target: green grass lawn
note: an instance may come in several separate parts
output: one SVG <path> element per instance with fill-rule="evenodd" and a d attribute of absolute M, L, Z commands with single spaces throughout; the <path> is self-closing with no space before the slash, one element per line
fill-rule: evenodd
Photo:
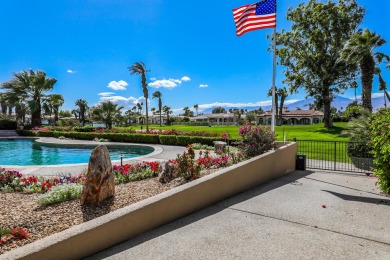
<path fill-rule="evenodd" d="M 285 135 L 287 140 L 292 140 L 293 138 L 297 138 L 297 140 L 323 140 L 344 141 L 348 141 L 348 138 L 340 136 L 341 131 L 347 128 L 346 127 L 347 123 L 334 123 L 334 127 L 332 129 L 328 129 L 324 128 L 322 124 L 299 126 L 276 126 L 277 140 L 283 140 L 283 134 Z M 171 130 L 173 129 L 183 131 L 201 131 L 214 132 L 220 134 L 228 132 L 232 138 L 240 139 L 241 138 L 238 133 L 239 126 L 214 126 L 210 127 L 206 126 L 190 126 L 180 125 L 166 126 L 152 125 L 148 128 L 153 129 Z M 141 129 L 140 125 L 132 128 L 138 130 Z M 145 129 L 145 126 L 142 127 Z"/>
<path fill-rule="evenodd" d="M 310 125 L 284 126 L 276 126 L 277 140 L 282 141 L 284 136 L 286 136 L 286 140 L 291 140 L 295 137 L 297 140 L 330 141 L 348 141 L 348 138 L 341 136 L 341 132 L 347 127 L 347 123 L 334 123 L 334 127 L 330 129 L 323 128 L 323 124 Z M 337 144 L 337 149 L 334 149 L 334 143 L 324 142 L 320 143 L 298 142 L 298 153 L 302 153 L 307 155 L 307 158 L 330 161 L 335 160 L 341 162 L 350 162 L 346 150 L 345 145 L 341 144 Z M 191 126 L 179 125 L 167 126 L 151 125 L 150 129 L 172 130 L 173 129 L 183 131 L 203 131 L 212 132 L 220 134 L 228 132 L 232 138 L 239 139 L 241 138 L 238 133 L 239 126 L 214 126 L 210 127 L 206 126 Z M 140 131 L 140 125 L 132 128 Z M 143 130 L 145 130 L 145 126 L 143 126 Z"/>

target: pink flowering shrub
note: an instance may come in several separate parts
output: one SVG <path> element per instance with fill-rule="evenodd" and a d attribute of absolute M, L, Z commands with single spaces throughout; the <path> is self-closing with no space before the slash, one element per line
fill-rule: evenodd
<path fill-rule="evenodd" d="M 253 126 L 248 123 L 243 125 L 239 130 L 239 134 L 243 139 L 239 145 L 239 147 L 243 152 L 245 156 L 249 157 L 253 157 L 259 155 L 268 151 L 274 148 L 275 136 L 270 127 L 264 126 Z"/>

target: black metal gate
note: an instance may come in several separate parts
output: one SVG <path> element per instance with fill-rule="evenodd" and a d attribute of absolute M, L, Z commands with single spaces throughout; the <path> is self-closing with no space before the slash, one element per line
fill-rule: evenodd
<path fill-rule="evenodd" d="M 297 144 L 298 154 L 306 154 L 306 166 L 307 168 L 328 170 L 350 172 L 356 172 L 370 174 L 374 166 L 372 156 L 365 149 L 365 144 L 357 142 L 329 141 L 294 140 Z"/>

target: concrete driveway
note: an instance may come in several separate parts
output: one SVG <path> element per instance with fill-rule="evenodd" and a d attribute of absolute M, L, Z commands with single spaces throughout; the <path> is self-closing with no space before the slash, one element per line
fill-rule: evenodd
<path fill-rule="evenodd" d="M 363 175 L 343 174 L 338 173 L 297 171 L 290 174 L 218 203 L 111 248 L 90 257 L 87 259 L 390 259 L 390 198 L 383 196 L 375 185 L 377 179 Z"/>

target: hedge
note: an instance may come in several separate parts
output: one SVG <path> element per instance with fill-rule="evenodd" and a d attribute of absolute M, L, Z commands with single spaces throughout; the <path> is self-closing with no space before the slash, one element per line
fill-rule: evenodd
<path fill-rule="evenodd" d="M 160 144 L 167 145 L 177 145 L 177 139 L 176 135 L 161 135 L 159 136 Z"/>
<path fill-rule="evenodd" d="M 119 142 L 142 143 L 154 144 L 173 145 L 186 146 L 193 143 L 198 143 L 206 145 L 213 146 L 215 141 L 219 141 L 223 140 L 219 137 L 186 136 L 166 135 L 135 134 L 119 133 L 100 133 L 78 132 L 49 131 L 40 131 L 36 132 L 29 130 L 25 130 L 23 131 L 19 131 L 19 134 L 23 136 L 53 137 L 58 138 L 62 136 L 68 138 L 83 140 L 93 140 L 96 138 L 103 139 L 107 139 L 113 142 Z"/>
<path fill-rule="evenodd" d="M 6 120 L 0 120 L 0 130 L 16 130 L 17 128 L 17 123 L 16 121 Z"/>

